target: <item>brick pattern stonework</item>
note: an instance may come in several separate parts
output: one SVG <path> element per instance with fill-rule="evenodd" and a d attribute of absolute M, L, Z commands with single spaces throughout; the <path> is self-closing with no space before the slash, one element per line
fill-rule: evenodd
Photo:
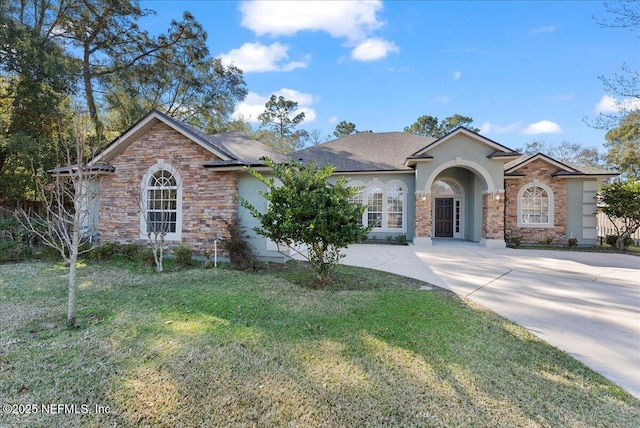
<path fill-rule="evenodd" d="M 548 163 L 540 160 L 535 160 L 516 171 L 525 177 L 505 180 L 505 201 L 506 205 L 505 220 L 505 234 L 509 237 L 522 237 L 522 243 L 546 243 L 550 241 L 554 244 L 561 244 L 566 242 L 567 188 L 565 180 L 556 178 L 551 176 L 559 169 Z M 554 222 L 553 227 L 546 228 L 534 227 L 518 227 L 517 195 L 521 188 L 535 180 L 552 188 L 554 196 Z"/>
<path fill-rule="evenodd" d="M 414 232 L 416 237 L 431 237 L 432 223 L 432 208 L 431 193 L 415 193 L 415 228 Z"/>
<path fill-rule="evenodd" d="M 483 193 L 482 235 L 482 238 L 489 240 L 504 240 L 504 216 L 505 200 L 503 191 L 495 193 Z"/>
<path fill-rule="evenodd" d="M 190 246 L 197 253 L 212 249 L 214 238 L 226 238 L 228 234 L 224 223 L 220 218 L 230 221 L 237 218 L 237 172 L 217 172 L 206 169 L 202 166 L 205 162 L 216 160 L 216 156 L 175 131 L 163 123 L 159 123 L 130 145 L 111 162 L 116 171 L 113 175 L 106 177 L 102 183 L 100 198 L 100 240 L 105 241 L 145 244 L 146 240 L 140 240 L 140 214 L 141 182 L 148 169 L 160 160 L 176 169 L 182 179 L 182 227 L 181 242 L 168 242 L 170 246 L 182 244 Z"/>

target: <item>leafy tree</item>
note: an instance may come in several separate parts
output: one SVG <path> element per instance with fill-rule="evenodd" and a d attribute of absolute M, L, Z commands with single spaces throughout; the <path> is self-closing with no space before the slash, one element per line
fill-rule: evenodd
<path fill-rule="evenodd" d="M 105 79 L 105 100 L 112 111 L 111 129 L 119 134 L 131 126 L 151 109 L 156 109 L 211 134 L 226 131 L 226 124 L 237 103 L 246 97 L 247 90 L 241 70 L 233 66 L 225 66 L 220 59 L 211 58 L 206 43 L 206 35 L 200 24 L 195 21 L 191 15 L 185 14 L 182 25 L 188 25 L 195 36 L 179 45 L 172 46 L 141 60 L 125 72 L 115 73 Z"/>
<path fill-rule="evenodd" d="M 472 118 L 456 114 L 446 118 L 439 122 L 437 117 L 426 115 L 420 117 L 411 125 L 404 128 L 404 132 L 433 137 L 434 138 L 441 138 L 458 127 L 463 126 L 473 132 L 479 132 L 478 128 L 471 127 L 473 120 Z"/>
<path fill-rule="evenodd" d="M 7 2 L 0 2 L 0 201 L 34 200 L 37 194 L 33 170 L 38 174 L 38 179 L 46 180 L 45 171 L 54 167 L 58 156 L 56 140 L 60 138 L 58 130 L 70 121 L 69 97 L 73 95 L 78 70 L 73 61 L 58 43 L 41 36 L 39 32 L 8 15 Z"/>
<path fill-rule="evenodd" d="M 355 123 L 347 122 L 343 120 L 336 125 L 333 135 L 337 138 L 342 138 L 357 132 Z"/>
<path fill-rule="evenodd" d="M 624 178 L 631 180 L 640 180 L 640 110 L 636 110 L 623 118 L 618 127 L 611 129 L 605 136 L 607 143 L 604 145 L 609 149 L 606 158 L 609 165 L 619 171 Z"/>
<path fill-rule="evenodd" d="M 566 141 L 561 142 L 560 144 L 554 145 L 538 141 L 534 141 L 526 144 L 523 148 L 518 149 L 519 152 L 528 155 L 533 155 L 537 153 L 542 153 L 547 155 L 552 158 L 561 162 L 576 165 L 592 167 L 603 167 L 603 157 L 596 147 L 584 147 L 577 143 L 573 143 Z"/>
<path fill-rule="evenodd" d="M 640 181 L 630 181 L 626 182 L 615 182 L 603 187 L 602 196 L 604 204 L 602 211 L 609 217 L 616 228 L 618 236 L 616 246 L 619 249 L 624 249 L 624 241 L 640 228 Z M 612 221 L 617 219 L 618 222 Z"/>
<path fill-rule="evenodd" d="M 137 21 L 154 13 L 150 10 L 140 8 L 138 0 L 10 0 L 6 9 L 7 14 L 13 19 L 47 40 L 58 40 L 65 46 L 68 55 L 73 55 L 80 67 L 81 81 L 89 115 L 93 121 L 99 140 L 104 126 L 99 116 L 97 95 L 108 77 L 125 73 L 145 60 L 204 36 L 194 24 L 192 17 L 186 13 L 184 22 L 172 22 L 168 32 L 155 38 L 139 28 Z"/>
<path fill-rule="evenodd" d="M 284 164 L 277 164 L 266 158 L 266 165 L 273 171 L 273 177 L 266 177 L 255 170 L 249 168 L 249 173 L 266 185 L 268 190 L 260 193 L 270 203 L 266 213 L 261 212 L 244 199 L 242 203 L 261 224 L 253 230 L 279 244 L 289 246 L 304 244 L 308 249 L 307 259 L 317 274 L 321 286 L 328 281 L 335 267 L 343 256 L 339 251 L 350 244 L 366 237 L 371 228 L 362 228 L 357 223 L 366 207 L 352 204 L 349 199 L 357 194 L 360 189 L 345 186 L 348 180 L 341 178 L 332 186 L 327 181 L 335 169 L 331 166 L 303 165 L 294 161 Z"/>
<path fill-rule="evenodd" d="M 262 140 L 273 147 L 281 153 L 288 153 L 296 150 L 304 145 L 304 140 L 309 134 L 303 130 L 296 130 L 295 127 L 304 121 L 305 116 L 304 112 L 297 112 L 298 106 L 298 102 L 287 100 L 282 96 L 278 96 L 272 95 L 269 100 L 265 105 L 265 111 L 258 116 L 258 119 L 268 132 L 264 132 L 260 135 Z"/>

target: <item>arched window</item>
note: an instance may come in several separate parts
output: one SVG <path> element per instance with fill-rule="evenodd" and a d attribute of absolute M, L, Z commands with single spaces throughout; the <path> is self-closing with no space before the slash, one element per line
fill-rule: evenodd
<path fill-rule="evenodd" d="M 553 192 L 549 187 L 541 183 L 533 182 L 521 188 L 518 194 L 518 226 L 523 227 L 553 227 Z"/>
<path fill-rule="evenodd" d="M 144 179 L 143 204 L 144 211 L 141 226 L 141 234 L 146 238 L 149 234 L 162 235 L 168 240 L 179 240 L 181 231 L 181 188 L 177 171 L 161 162 L 149 169 Z"/>

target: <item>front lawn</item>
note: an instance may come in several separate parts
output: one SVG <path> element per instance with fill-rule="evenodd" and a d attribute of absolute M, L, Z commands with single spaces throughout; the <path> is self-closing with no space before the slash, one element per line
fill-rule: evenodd
<path fill-rule="evenodd" d="M 158 274 L 94 262 L 79 269 L 78 329 L 66 330 L 66 270 L 60 265 L 37 263 L 0 265 L 0 417 L 0 426 L 188 426 L 373 426 L 636 427 L 640 418 L 640 402 L 575 360 L 500 317 L 439 289 L 419 290 L 420 282 L 379 272 L 345 267 L 340 270 L 344 283 L 320 292 L 291 283 L 305 277 L 294 265 L 255 272 L 199 268 Z"/>

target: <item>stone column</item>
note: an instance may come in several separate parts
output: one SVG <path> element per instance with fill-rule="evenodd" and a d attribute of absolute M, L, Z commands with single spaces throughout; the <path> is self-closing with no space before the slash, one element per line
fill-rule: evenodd
<path fill-rule="evenodd" d="M 430 193 L 415 193 L 415 217 L 414 240 L 414 245 L 431 245 L 432 215 L 432 199 Z"/>
<path fill-rule="evenodd" d="M 504 238 L 504 217 L 505 197 L 504 190 L 499 190 L 494 193 L 490 192 L 483 193 L 483 206 L 482 229 L 482 238 L 480 243 L 486 247 L 495 248 L 504 248 L 506 245 Z"/>

